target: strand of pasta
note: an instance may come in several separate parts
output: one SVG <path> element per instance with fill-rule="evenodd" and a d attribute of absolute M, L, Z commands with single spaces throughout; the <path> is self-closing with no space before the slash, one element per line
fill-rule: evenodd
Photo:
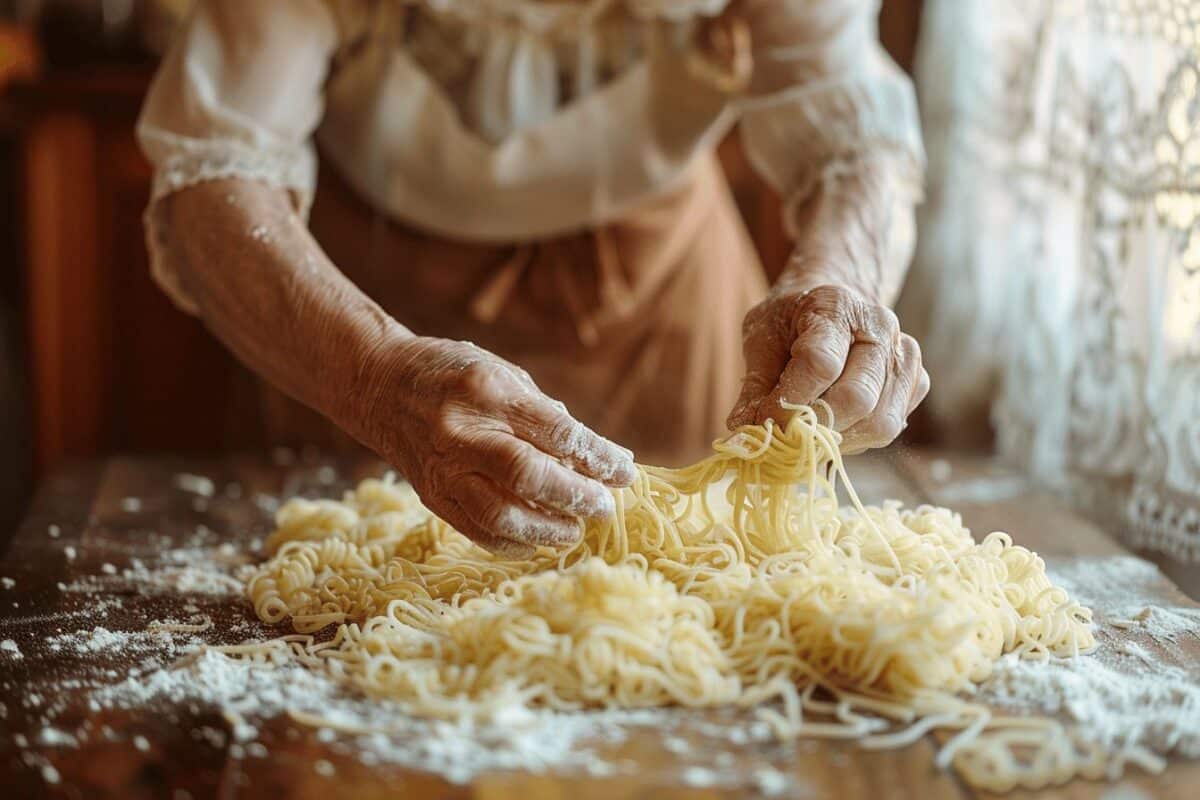
<path fill-rule="evenodd" d="M 1099 770 L 1098 756 L 1077 743 L 1054 721 L 1003 719 L 957 695 L 985 677 L 1001 654 L 1014 651 L 1030 658 L 1073 657 L 1094 647 L 1089 612 L 1048 581 L 1042 560 L 997 532 L 977 543 L 953 511 L 927 506 L 909 510 L 894 501 L 865 507 L 849 483 L 839 450 L 840 438 L 812 408 L 800 407 L 786 426 L 748 426 L 715 443 L 713 455 L 683 470 L 641 466 L 634 486 L 616 493 L 616 516 L 588 526 L 580 544 L 562 552 L 541 548 L 529 561 L 505 561 L 479 548 L 423 508 L 409 486 L 388 479 L 364 481 L 341 501 L 294 499 L 281 508 L 268 546 L 273 555 L 247 583 L 247 593 L 261 620 L 290 624 L 299 635 L 286 637 L 271 650 L 227 649 L 230 654 L 276 664 L 281 652 L 420 716 L 489 718 L 515 703 L 561 709 L 736 705 L 754 709 L 780 737 L 813 736 L 859 739 L 871 747 L 899 747 L 936 728 L 958 731 L 938 757 L 975 785 L 994 789 L 1041 786 Z M 1124 757 L 1153 767 L 1153 754 L 1137 752 Z M 845 489 L 851 505 L 839 508 L 837 486 Z M 332 639 L 311 635 L 336 624 Z"/>

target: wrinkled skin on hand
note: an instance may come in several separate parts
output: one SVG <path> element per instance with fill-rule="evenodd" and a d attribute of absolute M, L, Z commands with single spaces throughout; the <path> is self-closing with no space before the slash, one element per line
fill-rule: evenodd
<path fill-rule="evenodd" d="M 577 543 L 582 535 L 581 518 L 601 518 L 615 513 L 611 488 L 629 485 L 635 477 L 632 453 L 599 436 L 571 417 L 564 406 L 542 394 L 526 371 L 469 343 L 417 336 L 383 345 L 371 360 L 369 388 L 365 393 L 364 435 L 380 454 L 401 469 L 429 509 L 488 550 L 508 557 L 528 557 L 538 545 L 561 547 Z"/>
<path fill-rule="evenodd" d="M 240 360 L 279 388 L 323 414 L 402 471 L 428 508 L 482 545 L 505 555 L 527 556 L 535 545 L 561 546 L 579 541 L 582 518 L 608 516 L 615 510 L 610 488 L 629 484 L 636 476 L 631 453 L 601 438 L 570 417 L 563 406 L 542 394 L 525 371 L 470 344 L 414 336 L 360 290 L 327 258 L 296 212 L 288 192 L 249 179 L 205 181 L 174 194 L 154 209 L 154 218 L 166 236 L 173 275 L 205 323 Z M 255 236 L 260 227 L 270 231 L 270 237 Z"/>
<path fill-rule="evenodd" d="M 901 331 L 894 312 L 847 286 L 826 284 L 806 290 L 780 288 L 748 313 L 743 326 L 743 341 L 747 372 L 741 395 L 728 421 L 730 426 L 765 422 L 769 417 L 783 423 L 789 414 L 780 403 L 810 404 L 817 400 L 825 401 L 833 411 L 836 429 L 843 434 L 842 452 L 853 453 L 891 443 L 906 426 L 906 419 L 927 394 L 930 384 L 917 341 Z"/>

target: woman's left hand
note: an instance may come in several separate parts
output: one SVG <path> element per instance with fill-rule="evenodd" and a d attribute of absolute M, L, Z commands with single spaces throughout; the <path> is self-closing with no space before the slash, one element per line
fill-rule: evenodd
<path fill-rule="evenodd" d="M 768 417 L 783 423 L 791 414 L 780 404 L 809 404 L 822 399 L 833 411 L 835 428 L 843 434 L 842 452 L 853 453 L 890 444 L 906 426 L 907 417 L 926 396 L 930 383 L 916 339 L 901 332 L 895 313 L 856 290 L 839 284 L 822 284 L 806 290 L 780 287 L 747 314 L 743 328 L 743 346 L 747 369 L 742 392 L 728 420 L 729 427 L 765 422 Z"/>

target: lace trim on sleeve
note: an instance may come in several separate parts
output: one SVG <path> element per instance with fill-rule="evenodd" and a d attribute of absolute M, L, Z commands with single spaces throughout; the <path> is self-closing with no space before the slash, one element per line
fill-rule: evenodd
<path fill-rule="evenodd" d="M 916 102 L 911 85 L 899 78 L 881 81 L 843 81 L 798 86 L 780 93 L 743 102 L 741 133 L 750 162 L 785 198 L 785 224 L 791 233 L 795 211 L 821 182 L 851 169 L 863 156 L 888 155 L 895 163 L 899 185 L 911 191 L 914 203 L 923 199 L 923 178 L 925 161 Z"/>
<path fill-rule="evenodd" d="M 199 310 L 183 287 L 173 266 L 164 221 L 159 213 L 162 199 L 180 190 L 209 181 L 231 178 L 254 180 L 288 190 L 298 213 L 307 220 L 315 188 L 316 176 L 316 157 L 311 145 L 273 148 L 256 148 L 232 140 L 202 141 L 142 130 L 144 144 L 170 150 L 170 155 L 161 160 L 154 176 L 151 198 L 143 218 L 151 275 L 180 309 L 194 315 Z"/>

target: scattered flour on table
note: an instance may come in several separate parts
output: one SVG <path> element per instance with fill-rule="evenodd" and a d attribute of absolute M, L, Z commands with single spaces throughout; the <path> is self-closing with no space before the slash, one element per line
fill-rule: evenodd
<path fill-rule="evenodd" d="M 189 473 L 179 473 L 174 476 L 173 485 L 178 489 L 208 498 L 214 497 L 215 489 L 215 483 L 208 477 Z"/>
<path fill-rule="evenodd" d="M 132 558 L 128 567 L 119 570 L 115 567 L 101 570 L 105 575 L 83 577 L 65 586 L 66 591 L 92 593 L 118 588 L 122 585 L 134 588 L 141 594 L 189 594 L 215 596 L 241 596 L 243 584 L 232 574 L 227 563 L 223 563 L 210 549 L 196 548 L 180 548 L 163 552 L 158 560 L 165 563 L 161 566 L 149 567 L 142 559 Z M 232 559 L 234 550 L 230 544 L 229 549 Z"/>
<path fill-rule="evenodd" d="M 271 665 L 230 658 L 206 647 L 205 625 L 191 622 L 183 634 L 151 624 L 145 631 L 123 631 L 102 627 L 50 636 L 44 646 L 89 657 L 113 653 L 135 654 L 139 665 L 123 675 L 109 669 L 105 680 L 85 684 L 89 709 L 215 708 L 228 720 L 229 732 L 202 725 L 191 732 L 197 740 L 228 748 L 232 757 L 265 757 L 270 751 L 259 739 L 270 720 L 289 715 L 319 719 L 315 739 L 368 765 L 387 763 L 437 773 L 454 782 L 467 782 L 479 773 L 496 770 L 575 771 L 600 777 L 638 768 L 619 756 L 620 745 L 639 729 L 649 729 L 676 762 L 668 768 L 676 781 L 692 786 L 752 787 L 766 797 L 803 797 L 808 789 L 777 767 L 757 744 L 771 740 L 769 727 L 744 715 L 719 722 L 679 709 L 624 711 L 555 712 L 515 706 L 486 723 L 421 720 L 405 715 L 398 704 L 360 697 L 327 675 L 283 659 Z M 1071 661 L 1034 662 L 1005 656 L 979 691 L 979 698 L 1020 713 L 1059 715 L 1090 741 L 1116 752 L 1138 746 L 1200 758 L 1200 665 L 1164 663 L 1157 654 L 1187 637 L 1200 637 L 1200 614 L 1192 607 L 1166 605 L 1154 589 L 1162 577 L 1152 565 L 1133 557 L 1050 561 L 1051 577 L 1095 612 L 1100 651 Z M 88 611 L 99 618 L 128 589 L 147 596 L 178 595 L 182 615 L 199 611 L 184 595 L 234 599 L 242 595 L 241 574 L 252 557 L 245 549 L 215 542 L 213 532 L 198 528 L 194 540 L 162 549 L 151 566 L 134 557 L 124 566 L 77 580 L 63 589 L 89 594 Z M 37 743 L 57 747 L 75 746 L 74 734 L 56 729 L 48 715 Z M 41 769 L 48 783 L 59 775 L 33 751 L 26 751 L 28 765 Z M 0 641 L 0 659 L 24 657 L 16 640 Z M 206 484 L 176 478 L 198 497 L 212 496 Z M 321 758 L 311 766 L 319 775 L 334 765 Z"/>
<path fill-rule="evenodd" d="M 622 761 L 605 762 L 602 751 L 626 740 L 630 728 L 647 727 L 663 732 L 685 723 L 690 713 L 671 709 L 574 712 L 556 712 L 516 706 L 499 711 L 489 723 L 455 722 L 415 719 L 404 714 L 398 704 L 355 696 L 324 675 L 292 663 L 267 665 L 234 659 L 205 648 L 171 667 L 156 669 L 94 692 L 92 698 L 101 708 L 144 709 L 164 700 L 172 706 L 199 702 L 219 708 L 232 726 L 233 739 L 247 752 L 266 720 L 290 714 L 321 720 L 314 736 L 323 743 L 346 742 L 363 763 L 389 763 L 437 773 L 454 782 L 466 782 L 483 771 L 518 769 L 537 772 L 553 769 L 604 775 L 622 771 Z M 764 793 L 800 795 L 792 779 L 758 757 L 749 768 L 734 769 L 732 754 L 720 761 L 728 768 L 719 770 L 699 764 L 683 764 L 678 774 L 682 782 L 690 786 L 758 785 Z M 742 741 L 768 740 L 770 730 L 743 718 Z M 730 742 L 729 727 L 720 724 L 709 731 L 725 746 Z M 698 757 L 712 758 L 713 742 L 696 749 Z"/>
<path fill-rule="evenodd" d="M 1148 747 L 1159 753 L 1175 752 L 1189 758 L 1200 758 L 1200 675 L 1143 658 L 1121 660 L 1095 654 L 1066 662 L 1043 663 L 1004 656 L 980 691 L 980 698 L 1014 710 L 1064 716 L 1079 727 L 1077 733 L 1086 741 L 1102 746 L 1106 751 L 1120 753 L 1137 746 Z"/>
<path fill-rule="evenodd" d="M 1200 616 L 1195 608 L 1158 606 L 1162 599 L 1154 590 L 1164 579 L 1153 565 L 1129 555 L 1102 559 L 1073 559 L 1051 564 L 1050 576 L 1096 614 L 1098 647 L 1095 653 L 1074 659 L 1042 662 L 1006 655 L 996 664 L 991 677 L 980 686 L 979 698 L 1016 712 L 1057 715 L 1069 722 L 1080 739 L 1115 753 L 1129 752 L 1133 748 L 1149 748 L 1160 754 L 1175 753 L 1188 758 L 1200 758 L 1200 665 L 1186 658 L 1174 660 L 1172 644 L 1184 637 L 1200 637 Z"/>
<path fill-rule="evenodd" d="M 1155 589 L 1164 585 L 1166 579 L 1152 563 L 1132 556 L 1115 556 L 1107 558 L 1052 561 L 1048 566 L 1050 577 L 1069 592 L 1074 599 L 1094 610 L 1097 622 L 1119 629 L 1139 631 L 1157 642 L 1172 643 L 1182 636 L 1200 638 L 1200 607 L 1163 605 L 1161 593 Z"/>
<path fill-rule="evenodd" d="M 35 709 L 43 728 L 22 747 L 25 763 L 35 769 L 55 769 L 33 746 L 57 749 L 83 746 L 96 732 L 62 730 L 56 720 L 69 706 L 53 699 L 71 689 L 86 689 L 83 701 L 92 713 L 110 709 L 174 714 L 180 709 L 212 709 L 226 718 L 227 730 L 202 724 L 190 732 L 196 740 L 227 749 L 232 758 L 268 757 L 270 738 L 260 741 L 272 720 L 294 714 L 316 719 L 324 726 L 311 729 L 322 745 L 367 764 L 390 764 L 436 773 L 453 782 L 467 782 L 482 772 L 501 770 L 558 771 L 603 777 L 645 768 L 620 756 L 619 748 L 637 729 L 661 739 L 674 759 L 657 767 L 665 778 L 685 785 L 753 788 L 766 797 L 807 797 L 807 787 L 790 775 L 754 746 L 772 739 L 769 727 L 745 714 L 718 723 L 681 709 L 557 712 L 513 705 L 486 722 L 421 720 L 406 715 L 398 704 L 369 699 L 347 689 L 328 675 L 294 663 L 264 664 L 231 658 L 206 647 L 210 623 L 186 595 L 238 600 L 244 588 L 239 576 L 262 542 L 252 542 L 248 549 L 216 541 L 215 533 L 201 528 L 179 547 L 165 541 L 154 559 L 117 558 L 123 551 L 108 551 L 97 572 L 61 586 L 60 590 L 87 597 L 86 608 L 59 613 L 59 621 L 84 615 L 101 623 L 111 607 L 128 607 L 128 595 L 178 598 L 183 621 L 148 622 L 143 630 L 117 630 L 110 624 L 54 634 L 36 642 L 39 652 L 69 653 L 89 661 L 88 677 L 46 682 L 51 703 L 31 694 L 27 708 Z M 106 669 L 104 658 L 131 657 L 132 669 Z M 261 628 L 236 624 L 224 632 L 262 637 Z M 327 759 L 316 759 L 311 768 L 321 776 L 335 768 Z M 152 747 L 151 741 L 139 736 L 129 741 L 140 750 Z M 0 648 L 21 657 L 15 641 L 8 640 Z M 207 487 L 198 484 L 194 493 L 203 497 Z"/>
<path fill-rule="evenodd" d="M 65 731 L 60 730 L 53 727 L 46 727 L 41 730 L 38 735 L 38 740 L 42 745 L 72 747 L 78 746 L 78 741 L 75 736 Z"/>
<path fill-rule="evenodd" d="M 154 628 L 153 622 L 149 629 L 138 631 L 116 631 L 100 626 L 90 630 L 84 630 L 52 636 L 45 641 L 49 652 L 67 652 L 86 657 L 95 654 L 136 654 L 156 652 L 173 657 L 183 653 L 184 648 L 201 646 L 204 642 L 198 638 L 174 636 L 168 631 Z"/>

